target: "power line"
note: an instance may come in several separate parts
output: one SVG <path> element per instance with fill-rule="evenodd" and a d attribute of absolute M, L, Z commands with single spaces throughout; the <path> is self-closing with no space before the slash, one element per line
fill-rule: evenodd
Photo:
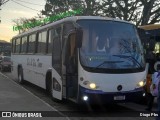
<path fill-rule="evenodd" d="M 32 10 L 40 12 L 40 11 L 26 6 L 15 1 L 11 0 L 12 2 L 16 2 L 15 3 L 27 8 L 31 9 Z"/>
<path fill-rule="evenodd" d="M 43 6 L 45 5 L 43 5 L 37 4 L 24 1 L 20 0 L 17 0 L 17 1 L 26 3 L 34 5 Z"/>

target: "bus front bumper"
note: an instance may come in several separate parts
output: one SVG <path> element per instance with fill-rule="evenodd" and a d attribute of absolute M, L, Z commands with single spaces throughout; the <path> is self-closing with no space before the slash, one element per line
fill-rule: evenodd
<path fill-rule="evenodd" d="M 142 99 L 145 96 L 143 96 L 145 92 L 144 91 L 143 87 L 135 89 L 135 90 L 124 92 L 105 92 L 98 90 L 93 90 L 87 89 L 83 87 L 79 86 L 79 102 L 84 103 L 89 103 L 100 104 L 105 103 L 103 104 L 108 103 L 112 103 L 129 102 L 134 102 Z"/>

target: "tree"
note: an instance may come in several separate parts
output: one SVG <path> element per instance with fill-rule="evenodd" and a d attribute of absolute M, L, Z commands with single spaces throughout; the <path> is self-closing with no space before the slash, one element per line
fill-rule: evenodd
<path fill-rule="evenodd" d="M 27 19 L 21 18 L 18 20 L 14 20 L 13 22 L 17 25 L 19 26 L 23 24 L 32 23 L 30 22 L 34 23 L 38 20 L 42 20 L 43 19 L 43 15 L 47 16 L 47 17 L 56 15 L 60 13 L 72 10 L 83 9 L 83 13 L 79 14 L 80 15 L 105 16 L 115 18 L 117 18 L 135 23 L 138 27 L 140 25 L 153 24 L 159 22 L 160 22 L 160 9 L 159 4 L 160 6 L 160 0 L 46 0 L 46 3 L 45 8 L 41 13 L 38 17 L 34 17 L 30 19 Z M 36 26 L 32 26 L 28 28 L 22 29 L 18 32 L 23 32 L 27 30 Z"/>
<path fill-rule="evenodd" d="M 14 27 L 20 26 L 26 22 L 27 20 L 28 22 L 27 18 L 18 18 L 20 19 L 15 19 L 11 21 L 14 23 Z M 28 30 L 27 28 L 21 28 L 23 29 L 18 29 L 19 33 L 22 33 Z"/>
<path fill-rule="evenodd" d="M 160 0 L 141 0 L 141 1 L 144 6 L 142 13 L 143 20 L 142 18 L 141 23 L 142 25 L 149 24 L 153 24 L 159 22 L 160 22 L 160 6 L 159 8 L 160 4 Z"/>
<path fill-rule="evenodd" d="M 38 15 L 32 18 L 26 19 L 28 18 L 21 18 L 12 20 L 13 24 L 14 22 L 14 27 L 19 27 L 16 29 L 20 32 L 18 33 L 22 33 L 28 31 L 28 30 L 37 26 L 38 26 L 37 21 L 39 21 L 43 20 L 44 16 L 43 18 L 42 14 L 36 14 Z M 42 22 L 38 25 L 41 25 L 46 24 Z"/>
<path fill-rule="evenodd" d="M 0 0 L 0 6 L 4 4 L 10 0 Z"/>
<path fill-rule="evenodd" d="M 100 1 L 98 0 L 47 0 L 45 7 L 45 10 L 42 11 L 42 14 L 48 16 L 55 15 L 59 13 L 65 12 L 71 10 L 83 9 L 84 10 L 82 14 L 79 15 L 97 15 L 98 13 L 101 9 L 100 10 L 101 6 Z"/>
<path fill-rule="evenodd" d="M 42 11 L 42 14 L 48 16 L 55 15 L 58 13 L 70 10 L 70 9 L 74 10 L 79 8 L 83 8 L 83 13 L 80 15 L 91 15 L 104 16 L 122 19 L 123 20 L 130 21 L 138 25 L 154 24 L 155 23 L 160 22 L 160 0 L 47 0 L 45 7 L 45 10 Z"/>
<path fill-rule="evenodd" d="M 47 0 L 45 7 L 45 10 L 42 10 L 42 14 L 48 16 L 50 16 L 58 14 L 62 12 L 65 12 L 71 10 L 71 9 L 74 10 L 81 7 L 81 1 L 77 0 Z"/>
<path fill-rule="evenodd" d="M 104 6 L 103 11 L 104 15 L 116 18 L 116 17 L 121 19 L 124 20 L 131 21 L 135 23 L 137 25 L 141 25 L 152 24 L 156 23 L 160 21 L 160 9 L 159 4 L 160 6 L 160 0 L 103 0 L 103 3 L 104 1 L 106 5 Z"/>

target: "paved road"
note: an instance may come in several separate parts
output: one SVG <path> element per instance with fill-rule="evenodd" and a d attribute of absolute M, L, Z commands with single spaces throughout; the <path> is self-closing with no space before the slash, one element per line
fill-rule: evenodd
<path fill-rule="evenodd" d="M 1 96 L 8 96 L 8 95 L 12 98 L 17 99 L 17 101 L 14 100 L 12 103 L 19 104 L 20 102 L 18 100 L 23 98 L 24 100 L 22 104 L 26 104 L 21 106 L 21 110 L 44 111 L 47 109 L 51 109 L 46 111 L 51 111 L 58 110 L 58 114 L 70 117 L 69 118 L 63 117 L 65 118 L 61 118 L 61 119 L 84 120 L 92 120 L 96 119 L 101 120 L 111 120 L 109 119 L 116 120 L 122 119 L 129 120 L 143 120 L 147 119 L 152 120 L 156 119 L 153 117 L 147 117 L 149 118 L 143 117 L 137 117 L 141 115 L 140 114 L 144 116 L 151 114 L 151 113 L 146 114 L 144 110 L 146 106 L 133 103 L 122 104 L 101 106 L 91 106 L 93 107 L 87 106 L 79 106 L 71 102 L 67 101 L 65 101 L 61 103 L 57 103 L 51 100 L 49 96 L 49 95 L 46 94 L 46 91 L 32 84 L 26 82 L 24 85 L 20 85 L 17 83 L 17 79 L 16 79 L 9 73 L 2 73 L 9 78 L 13 78 L 12 79 L 8 79 L 3 76 L 0 73 L 0 90 L 1 92 L 2 87 L 4 90 L 9 84 L 9 88 L 13 88 L 9 90 L 7 90 L 7 95 L 4 91 L 1 93 L 0 91 L 0 97 Z M 16 105 L 12 105 L 7 108 L 13 108 L 8 110 L 15 110 L 17 109 Z M 2 107 L 1 109 L 1 103 L 0 106 L 0 110 L 6 110 L 5 107 L 2 102 L 3 109 Z M 6 85 L 1 85 L 1 81 L 6 82 Z M 27 92 L 28 98 L 25 94 L 24 96 L 24 91 Z M 34 106 L 30 107 L 32 105 L 27 103 L 31 103 L 35 105 L 35 108 Z M 37 100 L 30 101 L 28 101 L 32 98 Z M 156 110 L 156 103 L 155 105 L 153 110 Z M 7 97 L 6 97 L 5 101 L 8 102 L 8 101 Z M 19 90 L 20 92 L 22 94 L 19 94 Z M 16 89 L 14 91 L 13 87 L 14 88 Z M 44 104 L 44 109 L 43 110 L 43 106 Z M 60 119 L 60 116 L 57 118 Z M 43 104 L 41 105 L 38 104 Z M 33 107 L 34 109 L 31 108 Z"/>
<path fill-rule="evenodd" d="M 6 113 L 1 114 L 1 116 L 7 116 L 11 115 L 15 117 L 19 115 L 16 113 L 23 113 L 20 115 L 24 116 L 28 116 L 31 117 L 35 115 L 31 113 L 33 112 L 31 111 L 37 111 L 36 116 L 39 117 L 44 116 L 42 115 L 43 111 L 45 111 L 54 112 L 57 116 L 61 116 L 56 118 L 64 117 L 60 119 L 67 120 L 68 118 L 66 117 L 58 111 L 53 107 L 51 106 L 47 103 L 43 101 L 28 91 L 21 86 L 9 79 L 8 79 L 5 77 L 0 73 L 0 111 L 4 111 L 3 112 L 7 111 L 9 112 L 8 114 L 10 115 L 6 115 Z M 44 120 L 54 120 L 51 118 L 41 118 Z M 14 113 L 10 113 L 10 111 L 15 111 Z M 28 111 L 29 113 L 24 112 L 24 111 Z M 28 118 L 24 118 L 22 119 L 26 119 Z M 21 112 L 23 111 L 24 113 Z M 37 112 L 40 111 L 42 112 Z M 12 118 L 15 119 L 17 118 Z"/>

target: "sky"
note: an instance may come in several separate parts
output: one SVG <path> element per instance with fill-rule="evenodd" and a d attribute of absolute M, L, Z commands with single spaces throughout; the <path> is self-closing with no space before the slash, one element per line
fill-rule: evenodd
<path fill-rule="evenodd" d="M 13 31 L 14 22 L 13 24 L 12 20 L 25 17 L 26 18 L 31 18 L 38 15 L 36 14 L 41 12 L 38 11 L 44 10 L 44 6 L 46 2 L 46 0 L 9 0 L 7 3 L 3 4 L 0 8 L 1 9 L 0 12 L 0 17 L 1 21 L 0 26 L 0 40 L 6 40 L 6 41 L 10 42 L 11 38 L 14 36 L 18 34 L 18 32 L 17 31 Z M 32 5 L 34 4 L 39 4 L 37 5 Z M 25 8 L 28 7 L 30 8 Z M 36 10 L 31 10 L 34 9 Z M 29 4 L 30 3 L 32 4 Z M 25 6 L 27 7 L 24 7 Z"/>

